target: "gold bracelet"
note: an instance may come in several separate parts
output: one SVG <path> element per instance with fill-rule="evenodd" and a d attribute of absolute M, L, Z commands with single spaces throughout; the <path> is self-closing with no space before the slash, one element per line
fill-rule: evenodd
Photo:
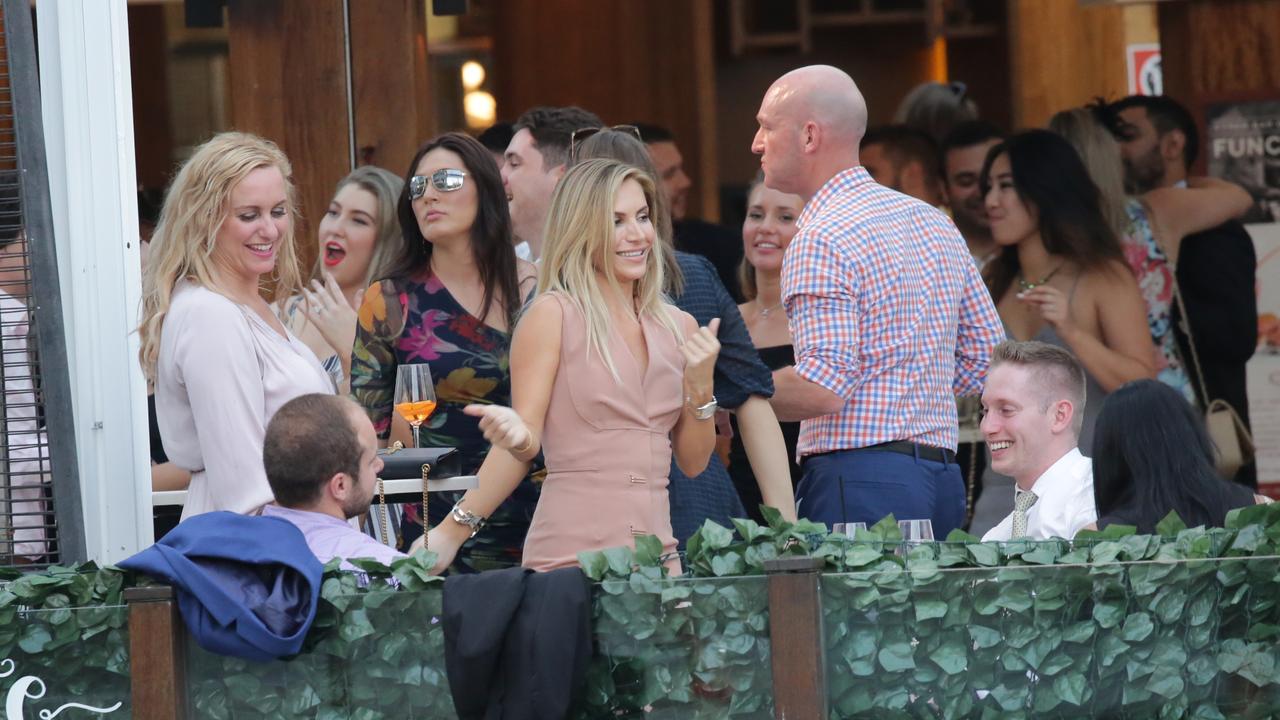
<path fill-rule="evenodd" d="M 529 430 L 529 436 L 526 442 L 522 448 L 518 448 L 511 450 L 512 454 L 517 456 L 528 452 L 533 446 L 533 439 L 532 432 Z"/>

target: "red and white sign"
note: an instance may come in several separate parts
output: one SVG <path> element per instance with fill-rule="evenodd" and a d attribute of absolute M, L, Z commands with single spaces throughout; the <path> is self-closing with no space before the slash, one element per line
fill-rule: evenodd
<path fill-rule="evenodd" d="M 1163 95 L 1163 88 L 1161 61 L 1161 50 L 1159 44 L 1134 44 L 1127 46 L 1128 85 L 1129 93 L 1135 95 Z"/>

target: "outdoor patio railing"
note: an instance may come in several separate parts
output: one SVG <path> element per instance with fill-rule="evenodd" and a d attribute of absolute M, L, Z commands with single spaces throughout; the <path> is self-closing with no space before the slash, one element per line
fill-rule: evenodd
<path fill-rule="evenodd" d="M 705 527 L 689 546 L 690 577 L 664 578 L 653 541 L 583 556 L 584 571 L 597 583 L 592 617 L 594 653 L 575 718 L 1158 718 L 1270 717 L 1280 715 L 1280 556 L 1280 512 L 1264 507 L 1233 516 L 1229 530 L 1184 529 L 1173 520 L 1162 527 L 1166 536 L 1102 535 L 1075 541 L 979 543 L 955 535 L 952 542 L 903 545 L 886 522 L 854 540 L 827 535 L 810 523 Z M 256 663 L 209 654 L 188 640 L 167 588 L 128 590 L 128 618 L 119 602 L 74 609 L 73 594 L 56 591 L 74 579 L 84 594 L 110 600 L 112 583 L 135 580 L 113 569 L 25 576 L 0 593 L 0 654 L 18 669 L 0 680 L 4 692 L 21 676 L 38 676 L 48 693 L 25 700 L 28 708 L 53 709 L 71 700 L 96 709 L 103 718 L 454 718 L 443 654 L 442 581 L 427 576 L 420 556 L 387 567 L 362 562 L 371 583 L 360 589 L 351 573 L 327 572 L 317 619 L 302 654 L 288 660 Z"/>

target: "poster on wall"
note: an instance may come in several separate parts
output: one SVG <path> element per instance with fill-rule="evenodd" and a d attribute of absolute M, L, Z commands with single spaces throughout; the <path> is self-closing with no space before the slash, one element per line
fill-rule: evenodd
<path fill-rule="evenodd" d="M 1163 94 L 1163 85 L 1161 47 L 1158 43 L 1128 44 L 1126 53 L 1128 72 L 1128 91 L 1130 95 L 1144 95 L 1157 96 Z"/>
<path fill-rule="evenodd" d="M 1242 185 L 1254 197 L 1254 206 L 1242 220 L 1247 223 L 1265 223 L 1280 222 L 1280 97 L 1272 99 L 1214 103 L 1208 106 L 1206 114 L 1208 174 Z"/>
<path fill-rule="evenodd" d="M 1280 499 L 1280 223 L 1246 226 L 1254 242 L 1258 264 L 1256 285 L 1259 328 L 1259 346 L 1247 366 L 1247 386 L 1250 422 L 1257 451 L 1257 474 L 1260 492 Z"/>

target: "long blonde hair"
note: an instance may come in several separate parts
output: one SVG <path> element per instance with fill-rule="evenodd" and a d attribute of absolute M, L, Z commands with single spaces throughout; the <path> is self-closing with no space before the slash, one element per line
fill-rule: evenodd
<path fill-rule="evenodd" d="M 334 197 L 346 186 L 353 184 L 371 194 L 375 200 L 377 212 L 377 227 L 374 247 L 362 286 L 366 288 L 378 280 L 388 277 L 393 266 L 399 262 L 404 254 L 400 228 L 397 217 L 397 204 L 405 182 L 397 175 L 381 167 L 366 165 L 356 169 L 339 181 L 334 190 Z M 323 250 L 318 256 L 312 269 L 310 279 L 322 280 L 324 254 Z"/>
<path fill-rule="evenodd" d="M 206 288 L 217 289 L 212 258 L 217 235 L 227 216 L 232 190 L 253 171 L 265 167 L 277 168 L 285 179 L 289 228 L 280 243 L 275 269 L 277 297 L 290 297 L 301 285 L 301 272 L 294 243 L 294 235 L 298 217 L 296 194 L 290 178 L 292 171 L 288 159 L 275 143 L 248 133 L 226 132 L 215 136 L 199 147 L 178 173 L 169 189 L 151 242 L 148 266 L 143 277 L 139 359 L 147 378 L 154 381 L 163 321 L 169 310 L 173 292 L 179 280 L 190 279 Z"/>
<path fill-rule="evenodd" d="M 626 180 L 635 180 L 641 187 L 650 209 L 656 204 L 655 182 L 651 176 L 636 167 L 611 159 L 590 159 L 577 164 L 564 175 L 553 192 L 545 233 L 545 242 L 538 278 L 538 295 L 551 291 L 560 293 L 572 302 L 585 319 L 588 351 L 596 350 L 616 380 L 619 376 L 608 347 L 610 317 L 604 293 L 598 281 L 596 268 L 601 268 L 611 290 L 622 293 L 612 263 L 614 239 L 613 213 L 617 195 Z M 655 248 L 647 254 L 645 274 L 634 286 L 634 299 L 638 315 L 649 314 L 680 339 L 683 335 L 663 296 L 665 277 L 661 253 Z"/>
<path fill-rule="evenodd" d="M 1052 117 L 1049 123 L 1049 129 L 1066 139 L 1075 149 L 1081 158 L 1090 177 L 1100 192 L 1102 211 L 1107 223 L 1119 238 L 1130 233 L 1131 220 L 1126 209 L 1127 199 L 1124 187 L 1124 170 L 1119 146 L 1110 131 L 1100 123 L 1090 108 L 1077 108 L 1059 112 Z"/>
<path fill-rule="evenodd" d="M 569 159 L 568 167 L 592 158 L 613 159 L 633 166 L 643 171 L 653 178 L 657 178 L 658 174 L 646 145 L 628 133 L 604 128 L 577 144 Z M 667 293 L 674 298 L 684 294 L 684 277 L 675 254 L 673 230 L 669 204 L 665 193 L 659 192 L 651 199 L 650 210 L 662 260 Z"/>

